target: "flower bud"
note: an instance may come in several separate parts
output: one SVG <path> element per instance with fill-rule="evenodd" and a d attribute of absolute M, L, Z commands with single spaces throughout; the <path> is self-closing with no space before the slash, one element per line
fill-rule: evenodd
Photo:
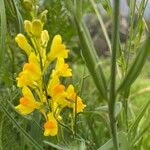
<path fill-rule="evenodd" d="M 26 38 L 23 34 L 19 33 L 16 37 L 15 40 L 20 48 L 24 50 L 27 54 L 28 55 L 31 53 L 32 49 L 32 48 L 29 43 L 28 43 Z"/>
<path fill-rule="evenodd" d="M 40 15 L 40 19 L 42 22 L 46 22 L 47 18 L 47 16 L 48 10 L 44 10 Z"/>
<path fill-rule="evenodd" d="M 47 30 L 43 30 L 41 36 L 42 45 L 47 46 L 47 44 L 49 40 L 49 35 Z"/>
<path fill-rule="evenodd" d="M 31 11 L 32 11 L 33 7 L 32 0 L 24 0 L 23 3 L 24 6 L 26 10 Z"/>
<path fill-rule="evenodd" d="M 32 27 L 32 23 L 30 21 L 26 20 L 24 22 L 24 27 L 26 32 L 30 35 L 31 33 Z"/>
<path fill-rule="evenodd" d="M 33 19 L 32 26 L 32 34 L 37 37 L 40 37 L 43 27 L 43 26 L 40 20 L 36 19 L 34 21 Z"/>

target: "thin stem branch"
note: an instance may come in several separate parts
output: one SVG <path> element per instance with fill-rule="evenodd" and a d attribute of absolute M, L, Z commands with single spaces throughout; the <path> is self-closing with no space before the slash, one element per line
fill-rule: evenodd
<path fill-rule="evenodd" d="M 90 0 L 91 3 L 97 16 L 99 22 L 101 26 L 104 36 L 110 51 L 111 54 L 112 52 L 111 47 L 111 43 L 109 37 L 104 23 L 101 15 L 100 12 L 99 12 L 94 0 Z"/>
<path fill-rule="evenodd" d="M 112 45 L 112 51 L 111 68 L 111 75 L 110 88 L 109 111 L 110 124 L 112 136 L 113 141 L 115 149 L 118 150 L 119 150 L 119 147 L 117 135 L 117 128 L 115 115 L 115 111 L 116 95 L 115 89 L 116 73 L 116 56 L 118 49 L 119 32 L 119 2 L 121 1 L 117 0 L 114 0 L 114 9 L 113 22 Z"/>

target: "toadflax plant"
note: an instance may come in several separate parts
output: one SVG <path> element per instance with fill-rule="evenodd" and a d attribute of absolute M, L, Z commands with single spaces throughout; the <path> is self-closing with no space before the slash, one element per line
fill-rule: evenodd
<path fill-rule="evenodd" d="M 28 61 L 23 66 L 23 70 L 21 71 L 16 79 L 17 81 L 17 85 L 22 91 L 23 96 L 20 98 L 19 103 L 15 108 L 23 115 L 28 115 L 35 112 L 34 111 L 36 108 L 42 114 L 45 119 L 44 126 L 44 136 L 54 136 L 58 134 L 59 126 L 58 124 L 63 122 L 63 116 L 61 116 L 61 112 L 67 107 L 72 109 L 72 116 L 75 117 L 76 113 L 82 112 L 86 106 L 83 102 L 81 98 L 76 93 L 73 84 L 68 84 L 70 85 L 66 87 L 62 82 L 62 78 L 72 77 L 72 70 L 69 66 L 65 61 L 68 56 L 69 51 L 63 43 L 61 35 L 55 35 L 52 41 L 50 48 L 47 47 L 49 40 L 49 35 L 47 30 L 43 30 L 43 25 L 44 25 L 40 19 L 33 19 L 32 21 L 26 20 L 24 22 L 24 27 L 28 37 L 20 33 L 17 35 L 15 39 L 19 47 L 27 53 Z M 46 82 L 46 75 L 45 75 L 48 71 L 50 67 L 52 68 L 48 77 L 48 82 Z M 49 49 L 47 53 L 46 49 Z"/>

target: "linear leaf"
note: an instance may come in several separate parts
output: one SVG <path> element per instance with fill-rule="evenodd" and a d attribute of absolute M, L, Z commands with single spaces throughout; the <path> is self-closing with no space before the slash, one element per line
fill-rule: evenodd
<path fill-rule="evenodd" d="M 5 42 L 7 30 L 6 17 L 5 5 L 4 0 L 0 0 L 0 15 L 1 19 L 0 17 L 1 21 L 1 29 L 0 44 L 0 67 L 3 61 L 5 49 L 6 49 Z"/>
<path fill-rule="evenodd" d="M 48 141 L 43 141 L 44 143 L 52 147 L 57 149 L 58 150 L 70 150 L 68 148 L 57 145 Z"/>
<path fill-rule="evenodd" d="M 144 105 L 141 109 L 138 115 L 137 116 L 137 117 L 131 127 L 129 131 L 129 134 L 134 133 L 136 130 L 139 124 L 139 123 L 143 117 L 146 111 L 150 104 L 150 100 L 147 100 L 149 101 L 145 104 Z"/>
<path fill-rule="evenodd" d="M 98 64 L 99 60 L 95 49 L 89 32 L 86 25 L 85 24 L 81 17 L 82 16 L 78 16 L 76 11 L 74 7 L 73 8 L 73 3 L 70 1 L 66 1 L 67 7 L 70 12 L 73 16 L 76 27 L 78 32 L 78 37 L 79 35 L 80 42 L 82 49 L 82 53 L 87 66 L 89 71 L 92 76 L 96 86 L 99 91 L 101 96 L 105 99 L 107 99 L 107 90 L 106 81 L 102 68 L 100 64 Z"/>
<path fill-rule="evenodd" d="M 150 36 L 149 36 L 146 41 L 144 47 L 139 50 L 132 64 L 124 78 L 119 86 L 117 90 L 119 92 L 125 90 L 132 85 L 132 84 L 136 79 L 140 73 L 145 63 L 147 58 L 150 51 Z"/>

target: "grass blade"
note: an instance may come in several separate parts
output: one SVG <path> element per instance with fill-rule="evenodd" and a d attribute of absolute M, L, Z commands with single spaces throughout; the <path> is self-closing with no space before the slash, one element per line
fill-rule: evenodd
<path fill-rule="evenodd" d="M 0 44 L 0 68 L 2 65 L 4 57 L 4 53 L 6 49 L 5 41 L 6 37 L 7 30 L 6 17 L 5 5 L 4 0 L 0 0 L 0 10 L 1 24 L 1 29 Z"/>

